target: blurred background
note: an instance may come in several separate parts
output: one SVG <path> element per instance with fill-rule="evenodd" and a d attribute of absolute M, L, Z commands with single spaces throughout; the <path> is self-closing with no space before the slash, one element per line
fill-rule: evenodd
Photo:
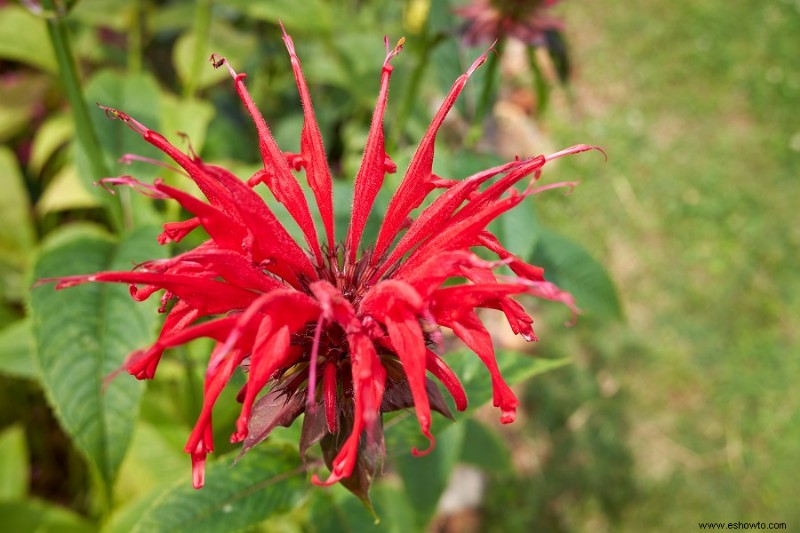
<path fill-rule="evenodd" d="M 800 1 L 672 1 L 588 2 L 455 1 L 234 1 L 76 0 L 69 2 L 0 2 L 0 369 L 0 523 L 9 531 L 122 531 L 135 529 L 146 510 L 194 531 L 683 531 L 708 521 L 800 524 L 796 467 L 800 462 L 800 253 L 800 187 L 796 181 L 800 161 Z M 528 353 L 559 367 L 515 386 L 523 405 L 517 423 L 501 428 L 496 411 L 485 407 L 440 434 L 437 454 L 427 462 L 409 457 L 407 443 L 391 447 L 385 475 L 372 489 L 379 525 L 356 498 L 342 490 L 313 488 L 301 474 L 286 502 L 270 495 L 254 512 L 216 504 L 213 492 L 164 508 L 162 495 L 190 484 L 189 463 L 181 448 L 197 410 L 208 345 L 197 345 L 169 359 L 147 389 L 119 471 L 100 481 L 74 431 L 64 426 L 51 385 L 40 378 L 27 294 L 43 250 L 67 226 L 93 225 L 116 235 L 184 216 L 177 210 L 130 197 L 121 204 L 90 184 L 100 176 L 130 173 L 143 179 L 157 175 L 151 166 L 118 163 L 125 152 L 159 157 L 119 123 L 111 123 L 93 103 L 115 106 L 176 141 L 183 131 L 204 160 L 223 164 L 245 179 L 258 167 L 258 141 L 224 70 L 214 71 L 206 60 L 212 51 L 225 56 L 242 73 L 283 150 L 298 152 L 302 114 L 277 20 L 291 33 L 304 68 L 334 173 L 342 223 L 348 215 L 347 194 L 359 163 L 377 90 L 385 34 L 392 43 L 405 35 L 407 48 L 396 59 L 385 130 L 390 154 L 402 172 L 449 85 L 497 38 L 497 53 L 474 75 L 438 139 L 435 173 L 458 179 L 509 158 L 552 152 L 580 142 L 602 146 L 609 157 L 585 153 L 547 166 L 542 181 L 581 180 L 574 193 L 544 192 L 497 230 L 511 250 L 545 267 L 549 277 L 573 293 L 584 312 L 573 327 L 564 327 L 570 312 L 555 305 L 529 302 L 540 342 L 526 347 L 497 326 L 499 351 Z M 273 456 L 298 439 L 291 429 L 270 439 Z M 259 481 L 239 494 L 242 501 L 273 484 Z M 220 477 L 248 471 L 245 462 L 216 470 Z M 180 504 L 206 513 L 186 522 Z M 236 418 L 232 391 L 229 411 L 214 418 Z M 225 512 L 247 520 L 225 522 Z M 449 479 L 459 490 L 444 492 Z"/>

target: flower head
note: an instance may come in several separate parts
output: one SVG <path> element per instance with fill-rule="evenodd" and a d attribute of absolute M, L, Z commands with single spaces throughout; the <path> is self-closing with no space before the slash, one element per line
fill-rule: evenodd
<path fill-rule="evenodd" d="M 236 73 L 224 58 L 212 57 L 215 67 L 228 67 L 238 93 L 258 131 L 263 167 L 245 183 L 223 168 L 203 162 L 194 152 L 185 153 L 124 112 L 104 107 L 109 117 L 119 119 L 171 158 L 207 199 L 201 200 L 160 180 L 148 185 L 128 176 L 103 179 L 103 185 L 127 185 L 155 198 L 174 200 L 195 217 L 165 224 L 160 243 L 177 242 L 200 226 L 211 237 L 195 248 L 170 259 L 147 261 L 131 270 L 54 278 L 58 289 L 89 282 L 129 283 L 131 296 L 139 302 L 162 290 L 160 312 L 167 314 L 156 343 L 129 356 L 123 368 L 138 379 L 153 378 L 164 351 L 203 336 L 216 341 L 206 370 L 203 408 L 184 448 L 192 457 L 194 487 L 203 486 L 205 456 L 213 450 L 212 408 L 237 367 L 247 372 L 247 382 L 237 398 L 243 404 L 230 441 L 243 441 L 244 452 L 265 439 L 277 425 L 288 425 L 304 413 L 300 454 L 319 442 L 331 474 L 326 479 L 312 478 L 320 486 L 340 482 L 363 497 L 383 460 L 382 413 L 413 407 L 423 435 L 432 447 L 431 410 L 451 416 L 433 377 L 452 395 L 457 409 L 466 409 L 467 398 L 458 378 L 439 355 L 440 328 L 448 328 L 482 359 L 492 378 L 494 405 L 500 408 L 502 422 L 513 422 L 518 401 L 502 377 L 496 363 L 491 338 L 475 310 L 490 307 L 502 311 L 514 332 L 534 341 L 533 321 L 513 296 L 527 294 L 563 302 L 574 309 L 572 298 L 544 279 L 542 270 L 511 254 L 486 228 L 488 223 L 546 187 L 534 188 L 543 166 L 552 159 L 591 148 L 582 144 L 552 155 L 518 159 L 458 181 L 443 179 L 431 173 L 437 132 L 472 72 L 487 58 L 485 53 L 455 82 L 421 142 L 389 206 L 374 246 L 363 246 L 362 237 L 368 216 L 386 174 L 396 169 L 384 150 L 383 119 L 392 67 L 390 63 L 403 44 L 387 49 L 381 73 L 380 90 L 362 162 L 355 180 L 352 219 L 341 244 L 337 244 L 334 223 L 331 176 L 307 86 L 291 38 L 283 32 L 304 111 L 300 154 L 282 154 L 245 86 L 245 74 Z M 303 243 L 296 242 L 253 188 L 264 183 L 289 213 L 303 233 Z M 322 243 L 295 171 L 302 169 L 322 219 Z M 497 256 L 496 262 L 479 259 L 470 248 L 484 248 Z M 434 190 L 439 195 L 412 220 L 411 215 Z M 493 269 L 506 264 L 515 276 L 499 277 Z M 525 179 L 529 183 L 522 193 L 513 186 Z M 443 286 L 445 280 L 456 277 L 467 281 Z"/>
<path fill-rule="evenodd" d="M 465 41 L 471 45 L 489 42 L 504 36 L 514 37 L 531 46 L 547 46 L 548 33 L 561 31 L 564 27 L 560 20 L 547 14 L 549 9 L 560 0 L 474 0 L 469 4 L 454 11 L 466 20 L 465 33 Z"/>

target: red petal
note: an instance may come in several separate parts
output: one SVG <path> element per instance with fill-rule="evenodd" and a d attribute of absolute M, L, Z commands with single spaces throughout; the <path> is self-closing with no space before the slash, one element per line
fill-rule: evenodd
<path fill-rule="evenodd" d="M 382 274 L 413 247 L 425 239 L 442 231 L 448 220 L 465 199 L 476 190 L 479 186 L 492 177 L 523 163 L 516 161 L 483 171 L 464 180 L 451 187 L 437 198 L 430 206 L 426 208 L 412 224 L 389 256 L 373 276 L 373 280 L 379 279 Z"/>
<path fill-rule="evenodd" d="M 306 81 L 292 41 L 281 24 L 283 39 L 289 52 L 297 86 L 300 95 L 304 113 L 304 121 L 301 136 L 301 150 L 308 182 L 316 200 L 326 232 L 328 243 L 331 247 L 335 244 L 332 193 L 332 183 L 321 134 L 314 113 L 313 108 Z"/>
<path fill-rule="evenodd" d="M 516 407 L 520 404 L 514 393 L 503 379 L 497 364 L 492 343 L 491 336 L 481 323 L 477 316 L 472 312 L 463 317 L 459 321 L 451 322 L 446 320 L 440 323 L 451 328 L 458 337 L 472 350 L 478 355 L 491 374 L 493 389 L 493 404 L 501 409 L 501 423 L 510 423 L 514 421 L 516 416 Z"/>
<path fill-rule="evenodd" d="M 278 201 L 283 204 L 302 231 L 308 244 L 317 260 L 318 264 L 322 264 L 322 254 L 311 214 L 301 187 L 291 172 L 287 162 L 274 139 L 265 121 L 244 84 L 245 74 L 237 74 L 229 67 L 234 78 L 236 88 L 241 100 L 245 106 L 256 126 L 258 133 L 262 158 L 265 170 L 265 182 Z"/>
<path fill-rule="evenodd" d="M 467 248 L 472 244 L 480 233 L 493 219 L 516 206 L 524 199 L 525 194 L 511 196 L 493 203 L 477 213 L 454 224 L 438 234 L 433 236 L 418 247 L 401 266 L 395 275 L 401 276 L 417 268 L 435 254 L 443 251 Z"/>
<path fill-rule="evenodd" d="M 429 448 L 421 452 L 416 449 L 411 450 L 414 455 L 425 455 L 434 449 L 435 442 L 430 432 L 430 406 L 425 384 L 426 349 L 422 332 L 415 314 L 403 306 L 399 305 L 389 312 L 385 318 L 385 324 L 390 338 L 403 365 L 404 371 L 408 379 L 413 398 L 418 421 L 422 432 L 428 439 L 430 443 Z"/>
<path fill-rule="evenodd" d="M 410 212 L 421 204 L 423 200 L 433 188 L 431 181 L 435 142 L 438 131 L 448 113 L 455 103 L 467 80 L 477 67 L 485 61 L 487 56 L 487 51 L 477 58 L 468 71 L 457 79 L 451 88 L 449 93 L 439 108 L 409 165 L 404 178 L 390 203 L 378 237 L 373 258 L 374 265 L 392 243 Z"/>
<path fill-rule="evenodd" d="M 346 242 L 350 263 L 355 262 L 361 237 L 376 196 L 383 182 L 386 169 L 385 162 L 386 157 L 383 128 L 383 120 L 388 94 L 388 86 L 392 71 L 392 67 L 389 63 L 393 56 L 399 53 L 403 43 L 399 43 L 397 47 L 389 53 L 387 49 L 387 56 L 383 66 L 379 94 L 373 115 L 368 138 L 360 168 L 355 179 L 352 209 L 352 218 Z"/>
<path fill-rule="evenodd" d="M 460 381 L 455 374 L 438 355 L 430 350 L 426 350 L 426 369 L 438 379 L 445 387 L 454 399 L 457 410 L 463 411 L 467 408 L 468 402 L 466 394 Z"/>
<path fill-rule="evenodd" d="M 336 435 L 338 427 L 338 420 L 336 396 L 337 390 L 337 366 L 333 363 L 329 363 L 325 365 L 323 377 L 323 398 L 325 405 L 325 412 L 327 423 L 328 432 Z"/>
<path fill-rule="evenodd" d="M 233 309 L 244 309 L 259 296 L 255 293 L 221 282 L 196 276 L 175 275 L 146 272 L 102 272 L 89 275 L 70 276 L 40 280 L 41 283 L 59 281 L 55 288 L 60 289 L 90 282 L 109 282 L 139 284 L 144 284 L 168 290 L 180 299 L 185 301 L 205 314 L 217 314 L 224 313 Z M 135 287 L 132 292 L 136 292 Z"/>

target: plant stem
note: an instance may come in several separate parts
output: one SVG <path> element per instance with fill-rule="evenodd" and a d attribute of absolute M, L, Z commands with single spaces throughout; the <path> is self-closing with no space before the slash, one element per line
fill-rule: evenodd
<path fill-rule="evenodd" d="M 473 147 L 480 138 L 483 130 L 483 122 L 493 100 L 497 72 L 505 43 L 504 38 L 500 37 L 495 45 L 493 54 L 489 54 L 485 69 L 483 86 L 477 104 L 475 114 L 473 118 L 471 127 L 465 143 L 467 147 Z"/>
<path fill-rule="evenodd" d="M 419 88 L 428 65 L 431 52 L 443 39 L 439 37 L 430 38 L 427 33 L 423 33 L 419 39 L 419 43 L 415 48 L 415 55 L 416 63 L 404 91 L 400 105 L 397 112 L 392 136 L 387 149 L 387 153 L 392 153 L 398 146 L 404 132 L 405 126 L 412 111 L 415 102 L 419 97 Z"/>
<path fill-rule="evenodd" d="M 535 94 L 537 99 L 536 106 L 536 110 L 535 114 L 540 117 L 544 114 L 549 104 L 550 86 L 546 77 L 540 66 L 536 56 L 537 51 L 535 47 L 528 47 L 527 52 L 529 64 L 533 78 Z"/>
<path fill-rule="evenodd" d="M 59 72 L 66 95 L 71 107 L 78 142 L 83 149 L 89 162 L 93 179 L 98 180 L 110 174 L 96 132 L 94 128 L 83 96 L 82 89 L 70 42 L 69 34 L 61 12 L 56 7 L 53 0 L 43 0 L 42 3 L 46 13 L 45 17 L 49 38 L 55 54 L 59 68 Z M 111 225 L 119 232 L 123 229 L 122 215 L 120 205 L 115 199 L 107 203 Z"/>
<path fill-rule="evenodd" d="M 141 73 L 142 67 L 142 61 L 143 5 L 143 0 L 135 0 L 131 3 L 127 50 L 127 64 L 128 72 L 132 75 L 137 75 Z"/>
<path fill-rule="evenodd" d="M 185 100 L 194 97 L 203 65 L 207 58 L 207 47 L 210 29 L 212 0 L 197 0 L 195 12 L 193 33 L 194 39 L 194 48 L 190 66 L 190 74 L 184 86 L 182 95 Z"/>

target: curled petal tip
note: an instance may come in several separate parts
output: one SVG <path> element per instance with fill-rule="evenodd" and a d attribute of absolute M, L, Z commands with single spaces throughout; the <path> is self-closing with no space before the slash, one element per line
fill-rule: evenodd
<path fill-rule="evenodd" d="M 435 449 L 435 439 L 429 431 L 425 430 L 423 433 L 429 442 L 429 447 L 426 449 L 421 451 L 416 448 L 412 448 L 412 455 L 418 457 L 427 455 Z"/>

